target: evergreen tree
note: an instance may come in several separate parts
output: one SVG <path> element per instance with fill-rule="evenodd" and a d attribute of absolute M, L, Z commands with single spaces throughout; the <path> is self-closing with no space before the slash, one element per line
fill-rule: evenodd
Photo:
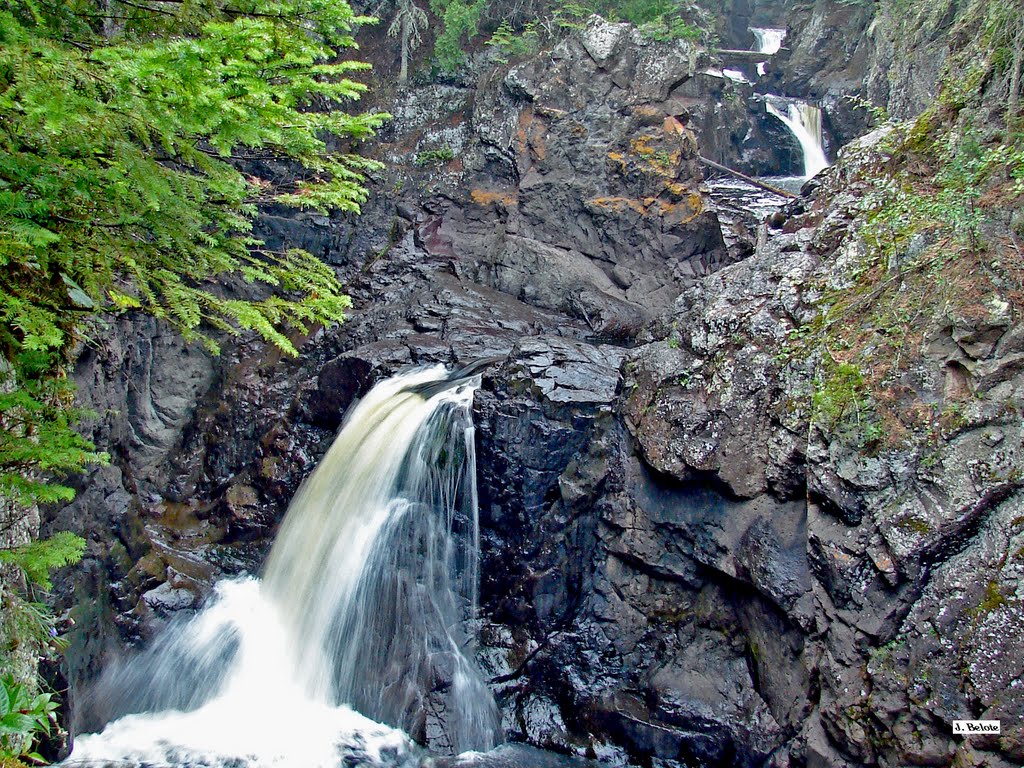
<path fill-rule="evenodd" d="M 344 1 L 332 0 L 12 0 L 0 12 L 0 375 L 7 393 L 0 397 L 0 494 L 19 501 L 51 500 L 68 494 L 40 483 L 55 469 L 77 469 L 98 455 L 67 426 L 74 416 L 63 372 L 74 344 L 93 333 L 97 315 L 140 309 L 166 320 L 186 336 L 216 350 L 208 331 L 254 330 L 290 354 L 295 352 L 284 329 L 340 321 L 348 303 L 332 270 L 300 250 L 271 253 L 249 234 L 258 204 L 271 201 L 319 210 L 357 211 L 365 196 L 362 173 L 373 164 L 355 155 L 326 151 L 330 136 L 354 141 L 370 136 L 385 116 L 347 113 L 330 107 L 358 97 L 364 87 L 348 78 L 366 65 L 335 59 L 337 50 L 353 45 L 352 28 L 363 21 Z M 231 273 L 278 288 L 268 299 L 250 302 L 229 298 L 217 289 L 218 280 Z M 240 160 L 281 159 L 296 168 L 295 180 L 283 182 L 243 174 Z"/>
<path fill-rule="evenodd" d="M 405 84 L 408 79 L 408 66 L 410 54 L 418 47 L 421 41 L 422 31 L 428 27 L 428 18 L 426 12 L 415 4 L 412 0 L 398 0 L 396 15 L 388 29 L 388 37 L 400 36 L 401 41 L 399 83 Z"/>
<path fill-rule="evenodd" d="M 352 144 L 370 136 L 387 115 L 349 113 L 340 108 L 365 89 L 350 77 L 367 65 L 337 58 L 339 50 L 353 46 L 352 29 L 371 20 L 355 15 L 345 0 L 9 0 L 0 6 L 0 538 L 1 562 L 17 564 L 34 582 L 46 585 L 48 568 L 80 556 L 81 545 L 66 538 L 24 548 L 34 504 L 70 499 L 72 492 L 52 480 L 105 457 L 71 428 L 77 417 L 66 372 L 80 343 L 102 333 L 98 318 L 126 311 L 147 311 L 216 352 L 211 331 L 233 334 L 252 330 L 293 355 L 287 329 L 340 321 L 349 302 L 331 269 L 300 249 L 272 253 L 250 234 L 258 205 L 271 202 L 304 208 L 357 212 L 366 195 L 363 174 L 375 165 L 359 155 L 328 151 L 328 144 Z M 273 287 L 268 297 L 256 302 L 231 298 L 218 286 L 228 274 Z M 251 169 L 262 161 L 282 162 L 295 171 L 289 180 L 257 178 Z"/>

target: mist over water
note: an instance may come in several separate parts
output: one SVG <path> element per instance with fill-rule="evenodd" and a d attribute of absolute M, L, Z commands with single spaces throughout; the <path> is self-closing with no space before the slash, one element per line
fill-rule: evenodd
<path fill-rule="evenodd" d="M 78 737 L 68 763 L 102 765 L 107 763 L 230 766 L 338 766 L 343 761 L 366 765 L 418 765 L 420 754 L 409 733 L 441 753 L 491 749 L 498 741 L 497 707 L 466 651 L 473 644 L 463 627 L 476 611 L 479 541 L 471 403 L 478 376 L 450 383 L 442 366 L 396 376 L 378 385 L 349 413 L 335 442 L 291 503 L 262 577 L 220 582 L 207 606 L 191 620 L 174 625 L 146 652 L 105 676 L 101 689 L 114 720 L 99 734 Z"/>

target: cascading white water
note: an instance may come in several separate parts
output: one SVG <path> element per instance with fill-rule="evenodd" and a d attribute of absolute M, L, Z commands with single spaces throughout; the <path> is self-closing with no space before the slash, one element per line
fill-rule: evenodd
<path fill-rule="evenodd" d="M 751 27 L 750 30 L 755 38 L 757 51 L 764 54 L 773 55 L 780 50 L 787 33 L 787 29 L 771 28 L 759 28 Z M 766 73 L 766 68 L 764 62 L 757 64 L 757 75 L 762 76 Z"/>
<path fill-rule="evenodd" d="M 787 111 L 783 113 L 771 101 L 780 97 L 769 96 L 765 102 L 767 112 L 782 121 L 796 137 L 803 151 L 804 177 L 810 178 L 829 166 L 823 147 L 821 116 L 821 110 L 817 107 L 795 100 L 786 100 Z"/>
<path fill-rule="evenodd" d="M 759 28 L 751 27 L 750 30 L 755 38 L 758 52 L 771 55 L 777 53 L 780 49 L 788 31 L 783 28 Z"/>
<path fill-rule="evenodd" d="M 464 650 L 470 642 L 461 628 L 476 608 L 478 538 L 473 437 L 470 407 L 479 376 L 451 381 L 441 366 L 395 377 L 378 385 L 350 412 L 334 444 L 292 501 L 262 578 L 219 583 L 214 599 L 195 618 L 168 631 L 151 650 L 106 677 L 111 713 L 125 714 L 98 734 L 79 737 L 68 762 L 229 766 L 336 767 L 345 759 L 380 765 L 407 764 L 414 751 L 406 732 L 429 736 L 432 746 L 444 752 L 490 749 L 497 740 L 497 708 Z"/>

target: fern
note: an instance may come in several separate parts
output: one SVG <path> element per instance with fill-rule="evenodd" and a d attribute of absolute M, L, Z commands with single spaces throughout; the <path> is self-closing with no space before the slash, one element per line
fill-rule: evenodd
<path fill-rule="evenodd" d="M 86 544 L 85 540 L 75 534 L 62 530 L 45 539 L 40 539 L 12 549 L 0 550 L 0 562 L 15 565 L 24 573 L 28 581 L 47 590 L 51 589 L 50 570 L 76 563 L 83 557 Z"/>

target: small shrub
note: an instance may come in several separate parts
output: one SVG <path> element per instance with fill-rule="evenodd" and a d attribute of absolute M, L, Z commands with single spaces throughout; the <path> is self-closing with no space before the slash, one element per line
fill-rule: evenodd
<path fill-rule="evenodd" d="M 455 72 L 463 62 L 466 56 L 461 46 L 477 35 L 481 14 L 488 4 L 488 0 L 431 0 L 430 8 L 442 21 L 442 30 L 436 40 L 434 52 L 437 63 L 442 71 Z"/>
<path fill-rule="evenodd" d="M 660 42 L 670 42 L 678 40 L 700 41 L 704 31 L 680 18 L 666 14 L 653 21 L 640 26 L 639 31 L 647 38 Z"/>
<path fill-rule="evenodd" d="M 502 22 L 486 44 L 497 50 L 501 61 L 506 62 L 513 57 L 522 56 L 537 51 L 540 45 L 540 33 L 535 22 L 527 23 L 521 31 L 517 32 L 507 20 Z"/>
<path fill-rule="evenodd" d="M 416 154 L 414 162 L 417 166 L 439 165 L 443 165 L 451 161 L 455 158 L 455 152 L 449 147 L 448 146 L 422 151 Z"/>
<path fill-rule="evenodd" d="M 836 363 L 818 382 L 811 400 L 816 418 L 833 428 L 850 415 L 860 411 L 865 393 L 865 385 L 863 377 L 857 366 L 847 363 Z"/>

